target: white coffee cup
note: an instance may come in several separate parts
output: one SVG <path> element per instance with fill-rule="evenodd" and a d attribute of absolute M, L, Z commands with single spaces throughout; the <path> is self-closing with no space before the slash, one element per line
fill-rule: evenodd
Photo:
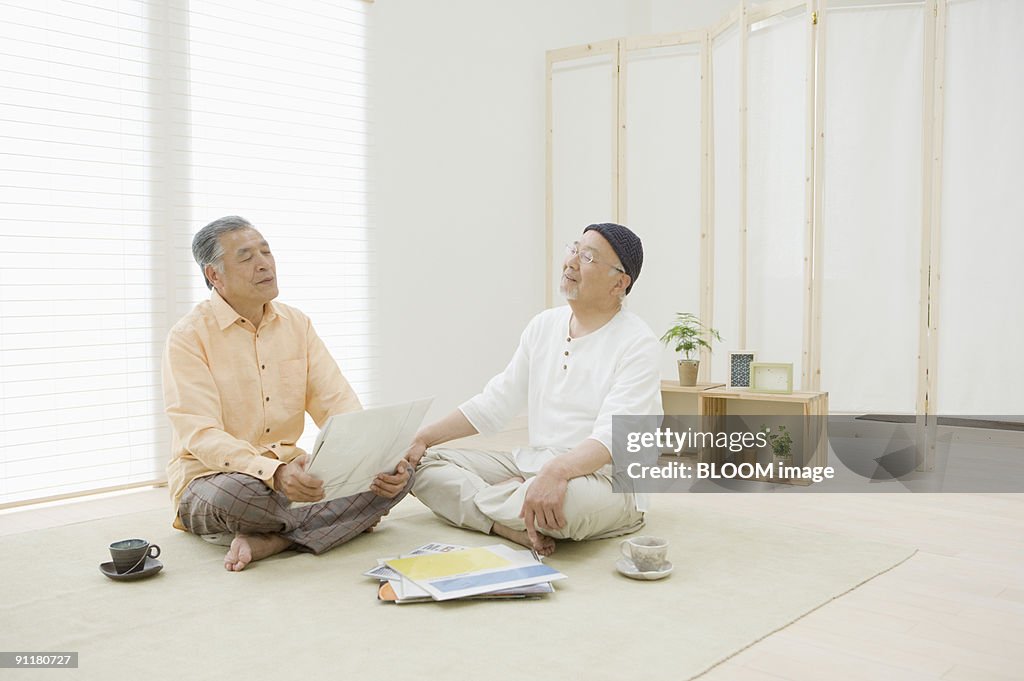
<path fill-rule="evenodd" d="M 631 560 L 639 571 L 644 572 L 656 571 L 665 568 L 668 544 L 664 538 L 643 535 L 624 540 L 621 544 L 622 555 Z"/>

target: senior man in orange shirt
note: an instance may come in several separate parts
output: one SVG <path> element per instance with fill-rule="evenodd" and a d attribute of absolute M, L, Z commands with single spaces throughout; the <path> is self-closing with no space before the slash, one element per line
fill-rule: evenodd
<path fill-rule="evenodd" d="M 213 221 L 196 234 L 191 248 L 212 296 L 179 321 L 169 333 L 163 364 L 163 385 L 166 411 L 172 424 L 172 455 L 167 472 L 176 513 L 174 525 L 216 543 L 231 544 L 224 560 L 226 570 L 240 571 L 250 563 L 290 548 L 320 554 L 373 527 L 411 488 L 411 471 L 403 461 L 392 474 L 380 474 L 366 493 L 324 502 L 323 482 L 305 471 L 307 455 L 295 445 L 303 430 L 306 411 L 321 428 L 329 416 L 363 408 L 307 317 L 297 309 L 274 301 L 278 294 L 275 260 L 265 239 L 248 221 L 235 215 Z M 291 509 L 291 502 L 319 502 Z"/>

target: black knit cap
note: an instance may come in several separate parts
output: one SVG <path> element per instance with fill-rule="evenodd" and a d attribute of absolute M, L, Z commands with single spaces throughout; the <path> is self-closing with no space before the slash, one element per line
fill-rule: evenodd
<path fill-rule="evenodd" d="M 632 280 L 624 293 L 629 294 L 642 269 L 643 255 L 642 241 L 631 230 L 624 226 L 613 223 L 590 224 L 585 228 L 584 233 L 593 230 L 602 235 L 609 243 L 622 263 L 622 267 Z"/>

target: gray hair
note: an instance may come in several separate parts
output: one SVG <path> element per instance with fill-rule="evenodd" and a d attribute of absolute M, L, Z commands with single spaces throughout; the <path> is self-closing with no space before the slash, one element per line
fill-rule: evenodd
<path fill-rule="evenodd" d="M 243 229 L 256 229 L 249 221 L 239 216 L 226 216 L 209 223 L 196 234 L 192 242 L 192 253 L 194 258 L 199 266 L 208 289 L 213 289 L 212 284 L 206 276 L 205 269 L 207 265 L 212 265 L 220 272 L 224 253 L 220 238 L 223 234 Z"/>
<path fill-rule="evenodd" d="M 609 276 L 611 277 L 624 275 L 629 277 L 629 275 L 614 268 L 609 269 Z M 623 292 L 618 295 L 618 300 L 620 308 L 624 307 L 625 300 L 627 295 L 624 289 Z M 630 277 L 631 281 L 632 283 L 632 277 Z"/>

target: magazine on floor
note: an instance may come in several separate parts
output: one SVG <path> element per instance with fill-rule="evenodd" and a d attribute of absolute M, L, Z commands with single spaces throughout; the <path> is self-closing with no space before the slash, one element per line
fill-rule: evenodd
<path fill-rule="evenodd" d="M 550 582 L 567 578 L 564 574 L 542 563 L 532 551 L 515 550 L 501 544 L 440 553 L 432 553 L 386 560 L 385 564 L 401 575 L 403 588 L 405 579 L 428 593 L 434 600 L 443 601 Z"/>
<path fill-rule="evenodd" d="M 378 559 L 378 565 L 362 574 L 381 580 L 378 589 L 378 600 L 400 604 L 430 602 L 436 600 L 451 600 L 451 598 L 435 598 L 433 593 L 402 574 L 390 566 L 387 562 L 418 556 L 442 554 L 468 550 L 465 546 L 441 543 L 430 543 L 419 547 L 400 557 Z M 457 597 L 465 599 L 514 599 L 537 598 L 555 591 L 550 581 L 542 581 L 534 583 L 486 591 Z M 528 549 L 514 550 L 501 546 L 499 559 L 504 562 L 511 553 L 514 559 L 510 564 L 527 565 L 542 564 L 535 553 Z M 478 564 L 481 559 L 479 554 L 469 554 L 456 561 L 449 560 L 448 569 L 457 566 L 465 566 L 467 561 Z M 435 560 L 419 564 L 417 569 L 422 571 L 425 565 L 432 564 L 436 567 Z"/>

